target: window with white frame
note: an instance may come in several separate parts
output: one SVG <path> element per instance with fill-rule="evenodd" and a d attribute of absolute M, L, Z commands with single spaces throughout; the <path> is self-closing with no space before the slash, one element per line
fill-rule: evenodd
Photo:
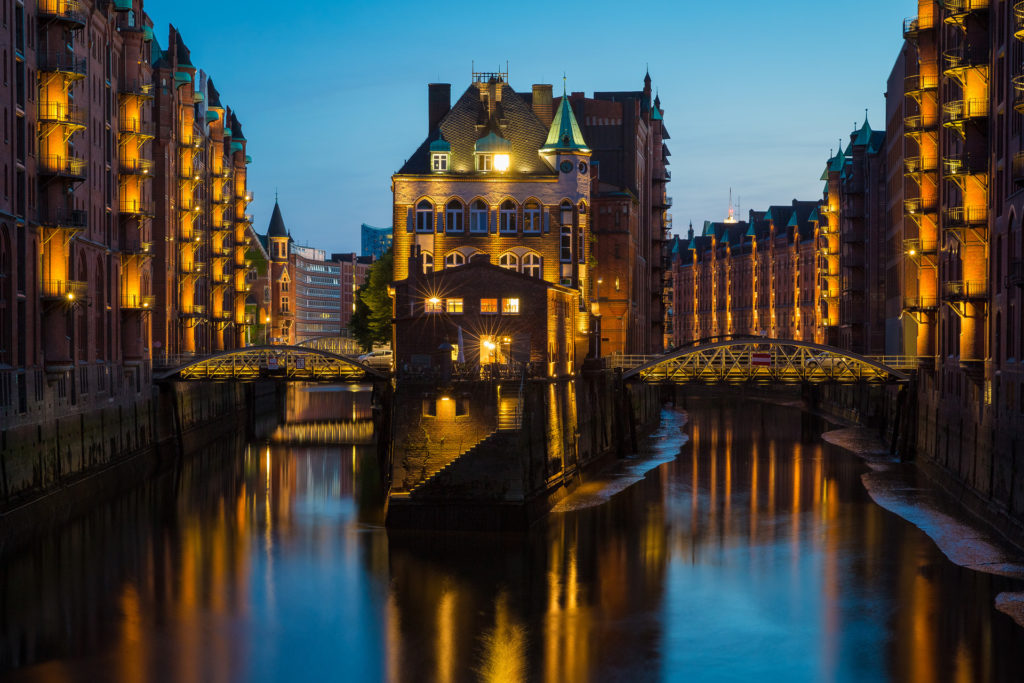
<path fill-rule="evenodd" d="M 446 232 L 463 232 L 464 228 L 463 222 L 464 218 L 464 213 L 463 206 L 459 200 L 451 200 L 446 207 Z"/>
<path fill-rule="evenodd" d="M 422 252 L 423 260 L 423 270 L 425 274 L 433 273 L 434 269 L 433 255 L 429 252 Z"/>
<path fill-rule="evenodd" d="M 465 264 L 466 260 L 464 254 L 458 251 L 452 251 L 447 254 L 445 258 L 445 267 L 457 267 Z"/>
<path fill-rule="evenodd" d="M 432 162 L 431 166 L 433 171 L 438 172 L 447 170 L 448 164 L 448 154 L 444 153 L 432 153 Z"/>
<path fill-rule="evenodd" d="M 525 204 L 523 212 L 523 234 L 535 234 L 540 233 L 542 229 L 541 220 L 541 208 L 538 202 L 531 200 Z"/>
<path fill-rule="evenodd" d="M 492 155 L 488 154 L 476 154 L 476 170 L 481 171 L 488 171 L 492 170 Z"/>
<path fill-rule="evenodd" d="M 499 229 L 501 233 L 508 233 L 512 234 L 516 233 L 516 218 L 517 208 L 515 203 L 510 200 L 507 200 L 501 204 L 499 213 L 500 221 L 500 225 Z"/>
<path fill-rule="evenodd" d="M 416 207 L 416 232 L 433 232 L 434 213 L 433 207 L 429 201 L 425 200 L 421 200 Z"/>
<path fill-rule="evenodd" d="M 515 271 L 518 271 L 519 259 L 516 254 L 509 252 L 508 253 L 502 254 L 499 260 L 499 265 L 503 268 Z"/>
<path fill-rule="evenodd" d="M 470 214 L 470 233 L 486 233 L 488 229 L 487 222 L 488 206 L 483 200 L 477 200 L 472 203 Z"/>
<path fill-rule="evenodd" d="M 522 260 L 522 273 L 532 277 L 542 277 L 542 259 L 540 255 L 531 251 L 525 255 Z"/>

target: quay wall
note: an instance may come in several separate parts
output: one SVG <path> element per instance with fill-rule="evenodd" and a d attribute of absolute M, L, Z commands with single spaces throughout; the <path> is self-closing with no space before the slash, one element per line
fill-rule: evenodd
<path fill-rule="evenodd" d="M 87 407 L 71 414 L 48 415 L 33 424 L 22 424 L 9 428 L 0 428 L 0 556 L 35 536 L 53 529 L 90 510 L 100 500 L 108 499 L 128 490 L 159 471 L 172 467 L 185 454 L 224 436 L 246 430 L 247 418 L 276 409 L 278 388 L 273 384 L 209 383 L 176 383 L 155 384 L 149 392 L 108 401 L 106 405 Z"/>

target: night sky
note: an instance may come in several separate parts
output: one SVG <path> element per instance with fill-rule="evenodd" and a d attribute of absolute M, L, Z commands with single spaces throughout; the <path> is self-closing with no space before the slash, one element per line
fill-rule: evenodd
<path fill-rule="evenodd" d="M 831 148 L 868 114 L 873 128 L 883 129 L 885 83 L 902 43 L 902 19 L 917 12 L 913 0 L 864 0 L 855 4 L 804 0 L 768 3 L 762 1 L 643 3 L 525 1 L 513 3 L 449 2 L 352 2 L 290 3 L 226 0 L 213 4 L 191 0 L 153 0 L 145 5 L 160 44 L 166 47 L 168 21 L 181 30 L 195 65 L 211 74 L 225 104 L 233 107 L 242 122 L 251 157 L 249 186 L 257 195 L 251 207 L 257 231 L 266 231 L 277 189 L 287 226 L 298 243 L 336 251 L 359 250 L 359 224 L 391 225 L 390 177 L 427 135 L 427 82 L 450 82 L 454 100 L 470 83 L 472 65 L 486 72 L 509 66 L 511 87 L 528 93 L 533 82 L 553 83 L 560 92 L 563 71 L 570 91 L 640 90 L 647 65 L 660 97 L 670 135 L 674 232 L 726 215 L 730 187 L 742 210 L 821 196 L 820 175 Z"/>

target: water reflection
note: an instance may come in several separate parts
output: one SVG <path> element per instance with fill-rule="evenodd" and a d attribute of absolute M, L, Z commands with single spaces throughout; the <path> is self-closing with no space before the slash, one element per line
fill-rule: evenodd
<path fill-rule="evenodd" d="M 380 481 L 372 448 L 223 443 L 186 461 L 180 468 L 0 566 L 0 668 L 22 680 L 304 680 L 316 677 L 356 680 L 507 681 L 661 680 L 685 678 L 785 680 L 1024 680 L 1024 632 L 991 607 L 996 592 L 1021 586 L 951 566 L 923 534 L 870 502 L 859 480 L 863 464 L 818 442 L 821 425 L 794 410 L 752 403 L 733 406 L 705 401 L 689 405 L 691 441 L 678 456 L 602 506 L 554 514 L 530 535 L 386 533 L 380 526 Z M 659 439 L 681 441 L 679 415 L 668 413 Z"/>

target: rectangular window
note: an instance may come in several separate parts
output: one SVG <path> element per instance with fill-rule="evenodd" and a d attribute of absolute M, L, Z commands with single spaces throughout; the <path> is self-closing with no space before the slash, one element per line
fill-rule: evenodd
<path fill-rule="evenodd" d="M 424 301 L 424 312 L 429 314 L 432 313 L 438 313 L 442 312 L 442 301 L 437 298 L 431 298 Z"/>
<path fill-rule="evenodd" d="M 506 298 L 502 300 L 502 313 L 507 314 L 519 314 L 519 298 Z"/>
<path fill-rule="evenodd" d="M 450 298 L 446 300 L 446 312 L 452 314 L 463 314 L 463 298 Z"/>
<path fill-rule="evenodd" d="M 480 299 L 480 310 L 481 314 L 498 314 L 498 300 L 495 298 L 489 298 L 483 299 Z"/>
<path fill-rule="evenodd" d="M 282 313 L 289 313 L 289 297 L 281 297 L 281 309 Z"/>
<path fill-rule="evenodd" d="M 572 230 L 571 226 L 564 225 L 561 227 L 560 242 L 560 261 L 564 263 L 570 263 L 572 260 Z"/>
<path fill-rule="evenodd" d="M 490 171 L 492 168 L 492 156 L 487 154 L 478 154 L 476 157 L 476 170 L 481 171 Z"/>
<path fill-rule="evenodd" d="M 447 170 L 447 154 L 432 154 L 432 169 L 435 171 L 442 171 Z"/>

